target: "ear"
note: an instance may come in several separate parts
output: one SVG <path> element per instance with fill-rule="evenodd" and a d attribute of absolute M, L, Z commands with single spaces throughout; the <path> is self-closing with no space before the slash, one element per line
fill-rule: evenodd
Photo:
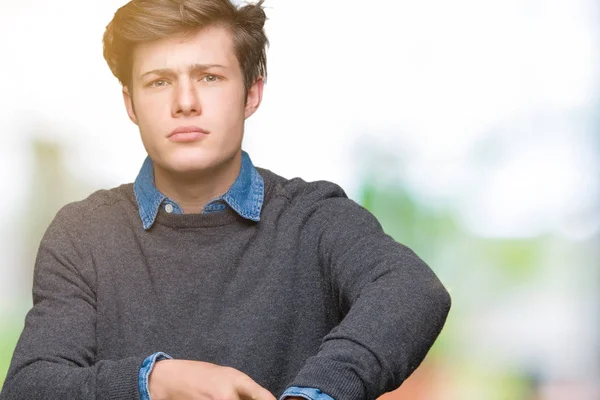
<path fill-rule="evenodd" d="M 122 91 L 124 101 L 127 112 L 130 119 L 134 124 L 138 125 L 138 122 L 137 117 L 135 113 L 135 109 L 133 103 L 133 98 L 127 86 L 123 86 Z"/>
<path fill-rule="evenodd" d="M 249 89 L 245 107 L 245 119 L 249 118 L 258 108 L 260 106 L 262 99 L 264 84 L 263 76 L 259 76 L 257 79 Z"/>

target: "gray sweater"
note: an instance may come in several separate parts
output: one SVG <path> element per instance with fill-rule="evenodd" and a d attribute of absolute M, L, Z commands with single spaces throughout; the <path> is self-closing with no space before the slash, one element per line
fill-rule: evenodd
<path fill-rule="evenodd" d="M 450 297 L 432 270 L 409 249 L 386 235 L 373 215 L 348 197 L 338 185 L 326 181 L 306 182 L 299 178 L 288 180 L 268 170 L 256 168 L 265 181 L 265 197 L 260 222 L 247 221 L 232 210 L 208 214 L 169 214 L 161 210 L 152 229 L 143 230 L 131 183 L 94 193 L 84 200 L 68 204 L 59 211 L 43 237 L 36 259 L 33 286 L 33 308 L 29 311 L 9 369 L 0 399 L 110 399 L 139 400 L 138 375 L 142 361 L 153 352 L 163 351 L 178 359 L 198 360 L 237 368 L 278 397 L 289 386 L 316 387 L 337 400 L 373 399 L 398 387 L 422 361 L 442 328 L 450 307 Z"/>

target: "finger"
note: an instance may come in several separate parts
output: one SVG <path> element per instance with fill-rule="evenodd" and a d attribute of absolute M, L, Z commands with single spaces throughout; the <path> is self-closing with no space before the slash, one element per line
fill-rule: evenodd
<path fill-rule="evenodd" d="M 236 385 L 235 387 L 238 394 L 242 399 L 247 400 L 276 400 L 276 398 L 267 390 L 259 385 L 247 375 L 241 374 L 236 381 Z"/>

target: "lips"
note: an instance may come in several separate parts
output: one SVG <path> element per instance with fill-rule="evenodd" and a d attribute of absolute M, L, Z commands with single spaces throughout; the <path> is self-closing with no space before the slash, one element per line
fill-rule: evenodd
<path fill-rule="evenodd" d="M 177 142 L 185 142 L 194 141 L 200 139 L 209 133 L 208 131 L 202 128 L 195 126 L 181 126 L 174 130 L 167 136 L 169 140 Z"/>
<path fill-rule="evenodd" d="M 205 134 L 209 134 L 207 133 L 209 132 L 202 128 L 195 126 L 182 126 L 177 128 L 170 133 L 168 137 L 182 133 L 188 133 L 199 132 Z"/>

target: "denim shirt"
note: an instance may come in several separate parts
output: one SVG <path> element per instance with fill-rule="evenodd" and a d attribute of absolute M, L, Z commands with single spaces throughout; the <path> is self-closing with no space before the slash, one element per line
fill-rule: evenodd
<path fill-rule="evenodd" d="M 264 195 L 264 183 L 262 178 L 254 167 L 248 154 L 242 150 L 242 159 L 240 172 L 236 180 L 225 194 L 212 200 L 205 206 L 203 213 L 222 211 L 228 206 L 244 218 L 255 221 L 259 221 Z M 147 230 L 151 228 L 156 218 L 160 207 L 163 206 L 166 212 L 182 214 L 183 210 L 178 204 L 158 191 L 154 184 L 153 162 L 148 155 L 143 163 L 142 167 L 134 183 L 134 191 L 144 229 Z"/>
<path fill-rule="evenodd" d="M 201 213 L 209 213 L 222 211 L 230 207 L 243 218 L 259 222 L 264 198 L 264 183 L 263 179 L 253 165 L 249 156 L 246 152 L 242 150 L 242 160 L 240 172 L 236 180 L 226 193 L 210 201 Z M 154 173 L 152 160 L 147 156 L 134 183 L 134 192 L 144 230 L 150 229 L 154 223 L 160 207 L 164 207 L 166 212 L 182 214 L 183 210 L 178 204 L 158 191 L 154 184 Z M 155 363 L 165 359 L 173 359 L 168 354 L 161 352 L 156 352 L 145 359 L 140 369 L 138 383 L 141 400 L 150 400 L 148 382 L 150 374 Z M 296 396 L 311 400 L 333 400 L 330 396 L 314 388 L 289 387 L 282 395 L 280 400 L 290 396 Z"/>

